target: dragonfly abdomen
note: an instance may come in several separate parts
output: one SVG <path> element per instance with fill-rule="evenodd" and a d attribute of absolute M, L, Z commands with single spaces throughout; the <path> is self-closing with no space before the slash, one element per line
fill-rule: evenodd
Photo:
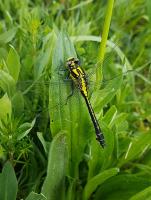
<path fill-rule="evenodd" d="M 96 135 L 96 138 L 99 142 L 100 144 L 104 149 L 105 145 L 105 141 L 104 136 L 102 132 L 97 119 L 95 115 L 92 107 L 90 102 L 87 97 L 86 98 L 83 94 L 83 96 L 85 100 L 90 114 L 91 118 L 92 121 L 94 126 Z"/>

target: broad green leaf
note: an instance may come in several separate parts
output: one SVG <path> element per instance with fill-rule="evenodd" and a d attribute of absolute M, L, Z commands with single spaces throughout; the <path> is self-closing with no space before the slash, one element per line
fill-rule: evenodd
<path fill-rule="evenodd" d="M 20 71 L 20 66 L 21 68 L 20 63 L 20 59 L 18 54 L 14 47 L 11 45 L 10 44 L 10 48 L 7 58 L 7 66 L 10 74 L 16 82 L 17 82 Z"/>
<path fill-rule="evenodd" d="M 15 37 L 17 30 L 17 28 L 13 28 L 7 31 L 5 31 L 5 32 L 0 34 L 0 43 L 1 45 L 5 44 L 9 42 Z"/>
<path fill-rule="evenodd" d="M 31 192 L 25 200 L 47 200 L 47 198 L 42 194 L 38 194 L 34 192 Z"/>
<path fill-rule="evenodd" d="M 131 196 L 130 200 L 150 200 L 151 198 L 151 186 L 148 187 L 142 191 L 141 191 L 132 197 Z"/>
<path fill-rule="evenodd" d="M 93 125 L 90 119 L 88 111 L 84 101 L 80 95 L 78 100 L 76 95 L 74 95 L 68 99 L 67 103 L 67 97 L 71 96 L 72 89 L 72 85 L 70 80 L 65 83 L 65 78 L 67 78 L 65 70 L 66 70 L 66 59 L 70 56 L 75 56 L 75 51 L 70 41 L 68 36 L 62 32 L 58 35 L 56 44 L 52 61 L 51 72 L 52 77 L 50 81 L 49 98 L 49 103 L 52 109 L 50 109 L 51 122 L 51 130 L 52 136 L 55 136 L 58 132 L 63 131 L 67 134 L 69 149 L 69 153 L 72 157 L 71 164 L 70 173 L 76 176 L 79 172 L 79 164 L 83 157 L 84 150 L 90 138 L 92 132 L 93 132 L 92 136 L 95 137 L 94 132 Z M 57 80 L 59 84 L 54 84 Z"/>
<path fill-rule="evenodd" d="M 85 200 L 89 199 L 92 193 L 95 192 L 95 191 L 99 185 L 100 185 L 109 178 L 116 175 L 119 171 L 119 169 L 117 168 L 112 168 L 101 172 L 97 175 L 90 179 L 87 183 L 84 189 L 83 195 L 83 199 Z"/>
<path fill-rule="evenodd" d="M 58 133 L 54 138 L 51 145 L 49 153 L 48 160 L 47 175 L 44 182 L 41 193 L 45 195 L 48 200 L 64 199 L 63 196 L 63 194 L 65 187 L 64 183 L 67 167 L 68 154 L 67 151 L 67 145 L 66 136 L 62 133 Z"/>
<path fill-rule="evenodd" d="M 50 64 L 51 64 L 52 55 L 54 50 L 54 48 L 56 41 L 56 35 L 53 31 L 50 36 L 49 34 L 49 40 L 48 38 L 47 43 L 44 43 L 42 50 L 41 49 L 40 53 L 35 62 L 34 73 L 35 78 L 38 79 L 42 74 L 45 69 L 46 71 L 46 67 Z"/>
<path fill-rule="evenodd" d="M 97 191 L 95 196 L 95 200 L 105 199 L 108 200 L 119 200 L 117 199 L 123 200 L 127 200 L 134 195 L 140 191 L 151 185 L 151 180 L 147 178 L 142 178 L 136 175 L 130 174 L 126 175 L 126 174 L 122 175 L 118 175 L 110 178 L 101 185 Z"/>
<path fill-rule="evenodd" d="M 0 99 L 0 119 L 6 119 L 7 115 L 10 116 L 11 116 L 12 110 L 12 105 L 10 99 L 9 99 L 7 94 L 6 94 L 1 98 Z"/>
<path fill-rule="evenodd" d="M 12 97 L 14 95 L 15 91 L 15 86 L 16 88 L 15 83 L 15 81 L 11 75 L 10 75 L 6 72 L 2 70 L 0 70 L 0 88 L 2 88 L 4 92 L 8 94 L 9 97 Z"/>
<path fill-rule="evenodd" d="M 28 135 L 28 134 L 31 130 L 33 127 L 35 123 L 36 119 L 35 119 L 30 123 L 27 122 L 21 125 L 20 125 L 19 129 L 19 133 L 17 137 L 17 140 L 21 140 L 23 138 Z"/>
<path fill-rule="evenodd" d="M 100 144 L 96 141 L 95 135 L 91 140 L 91 144 L 90 151 L 88 155 L 89 156 L 88 159 L 89 157 L 88 164 L 89 169 L 88 172 L 88 177 L 87 179 L 89 180 L 99 173 L 100 173 L 101 167 L 103 163 L 104 159 L 104 148 L 103 150 L 101 146 L 100 148 Z M 95 133 L 93 132 L 92 134 L 94 135 Z M 104 135 L 104 132 L 103 133 Z M 106 143 L 106 140 L 105 141 Z"/>
<path fill-rule="evenodd" d="M 65 57 L 66 59 L 69 55 L 71 56 L 76 53 L 75 52 L 71 47 L 72 45 L 68 43 L 71 43 L 69 39 L 65 34 L 61 32 L 57 35 L 57 39 L 53 54 L 52 63 L 51 69 L 52 77 L 50 81 L 51 82 L 53 87 L 50 87 L 49 93 L 50 99 L 50 101 L 49 102 L 51 107 L 55 107 L 55 105 L 59 105 L 60 101 L 61 103 L 63 98 L 64 100 L 63 104 L 64 103 L 71 92 L 71 84 L 70 82 L 66 84 L 62 84 L 62 81 L 67 77 L 63 77 L 59 76 L 59 72 L 66 69 L 65 66 L 65 61 L 66 63 Z M 50 110 L 50 115 L 54 123 L 56 119 L 57 121 L 57 126 L 53 123 L 51 123 L 52 136 L 53 135 L 54 135 L 63 129 L 66 129 L 66 125 L 70 128 L 70 126 L 68 122 L 65 122 L 66 124 L 64 124 L 64 120 L 64 119 L 68 117 L 69 118 L 65 121 L 70 120 L 70 107 L 68 106 L 64 106 L 62 107 L 57 107 L 57 110 Z M 56 82 L 57 80 L 59 84 L 54 85 L 53 83 Z"/>
<path fill-rule="evenodd" d="M 62 32 L 63 42 L 64 51 L 65 59 L 68 59 L 70 57 L 77 57 L 75 49 L 73 44 L 70 40 L 69 35 L 68 36 L 67 32 Z"/>
<path fill-rule="evenodd" d="M 16 200 L 17 191 L 18 189 L 18 185 L 15 173 L 13 168 L 10 162 L 7 162 L 4 166 L 1 174 L 0 175 L 0 199 L 3 200 Z"/>
<path fill-rule="evenodd" d="M 17 91 L 14 95 L 12 99 L 12 107 L 14 116 L 20 117 L 22 115 L 24 108 L 24 101 L 23 94 L 19 91 Z"/>
<path fill-rule="evenodd" d="M 59 67 L 61 68 L 63 66 L 64 60 L 64 50 L 63 43 L 62 34 L 58 34 L 56 43 L 53 54 L 52 63 L 51 69 L 52 77 L 50 81 L 51 82 L 53 87 L 50 86 L 49 93 L 50 98 L 49 102 L 50 106 L 55 108 L 56 105 L 60 105 L 59 104 L 64 97 L 68 96 L 67 91 L 67 86 L 61 82 L 60 84 L 53 84 L 56 80 L 59 82 L 61 79 L 62 78 L 58 76 L 59 71 Z M 61 130 L 66 128 L 66 127 L 63 123 L 64 115 L 68 116 L 69 114 L 68 110 L 63 106 L 63 107 L 58 106 L 57 109 L 57 110 L 52 109 L 50 110 L 51 122 L 51 127 L 52 135 L 54 136 Z M 57 122 L 57 127 L 56 125 Z M 70 87 L 69 85 L 68 87 Z"/>
<path fill-rule="evenodd" d="M 134 159 L 140 157 L 144 151 L 148 149 L 149 146 L 150 148 L 151 142 L 151 136 L 150 131 L 149 131 L 144 134 L 139 135 L 138 137 L 134 138 L 132 142 L 130 143 L 126 153 L 125 154 L 123 158 L 122 157 L 119 163 L 119 166 L 121 166 L 126 163 L 133 160 Z"/>

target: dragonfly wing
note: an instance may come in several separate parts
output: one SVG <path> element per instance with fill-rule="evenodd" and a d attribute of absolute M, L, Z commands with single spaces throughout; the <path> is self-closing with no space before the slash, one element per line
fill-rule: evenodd
<path fill-rule="evenodd" d="M 60 81 L 56 82 L 58 81 L 53 82 L 49 80 L 50 81 L 40 81 L 34 82 L 28 81 L 24 82 L 18 82 L 18 84 L 16 88 L 16 92 L 20 92 L 20 95 L 21 93 L 23 100 L 24 98 L 25 111 L 29 110 L 30 113 L 36 114 L 38 113 L 47 111 L 52 108 L 65 105 L 67 97 L 71 94 L 72 89 L 71 86 L 71 82 L 70 80 Z M 65 94 L 65 88 L 69 88 L 68 89 Z M 52 91 L 53 91 L 53 95 L 49 92 Z"/>
<path fill-rule="evenodd" d="M 68 79 L 63 79 L 63 81 L 60 77 L 56 78 L 58 79 L 45 81 L 46 80 L 32 81 L 26 81 L 18 82 L 16 89 L 16 91 L 21 93 L 23 97 L 24 100 L 25 110 L 28 110 L 34 113 L 45 111 L 45 110 L 48 111 L 48 107 L 50 108 L 49 109 L 57 107 L 56 108 L 57 110 L 58 106 L 65 106 L 66 103 L 69 96 L 73 93 L 75 93 L 72 95 L 78 95 L 77 88 L 76 90 L 74 86 L 73 88 L 72 80 Z M 120 73 L 113 77 L 109 80 L 103 81 L 100 83 L 98 88 L 102 87 L 102 88 L 111 87 L 116 85 L 112 83 L 118 82 L 118 79 L 124 76 L 127 77 L 131 74 L 132 76 L 133 72 L 134 71 L 129 71 L 125 73 L 124 74 Z M 88 80 L 88 84 L 89 92 L 90 95 L 94 92 L 95 82 L 91 81 Z M 103 98 L 103 91 L 101 92 L 100 90 L 101 97 Z"/>
<path fill-rule="evenodd" d="M 88 80 L 93 81 L 96 79 L 96 72 L 99 71 L 103 71 L 103 75 L 102 79 L 109 79 L 115 76 L 119 73 L 125 73 L 130 70 L 133 70 L 126 56 L 120 47 L 120 41 L 114 42 L 112 40 L 108 40 L 107 43 L 106 54 L 104 60 L 101 60 L 96 63 L 96 61 L 90 62 L 89 67 L 85 66 L 83 67 L 88 70 L 87 72 L 87 76 Z M 100 42 L 100 38 L 98 37 L 96 37 L 95 41 L 98 42 Z"/>
<path fill-rule="evenodd" d="M 95 86 L 92 87 L 91 85 L 90 89 L 90 97 L 92 105 L 94 105 L 95 110 L 99 112 L 100 112 L 101 109 L 108 104 L 117 93 L 121 87 L 122 84 L 126 84 L 124 82 L 123 76 L 122 74 L 117 77 L 112 79 L 112 80 L 105 82 L 100 83 L 99 87 L 95 87 L 97 88 L 95 89 L 94 90 Z"/>

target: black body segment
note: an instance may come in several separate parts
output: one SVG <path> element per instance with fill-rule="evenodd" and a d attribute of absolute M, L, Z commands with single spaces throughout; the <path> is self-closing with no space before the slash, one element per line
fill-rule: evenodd
<path fill-rule="evenodd" d="M 85 101 L 87 105 L 91 118 L 92 121 L 95 129 L 96 136 L 96 140 L 98 140 L 100 144 L 104 149 L 105 146 L 105 141 L 104 136 L 101 130 L 99 125 L 98 120 L 97 120 L 92 107 L 90 101 L 84 96 Z"/>

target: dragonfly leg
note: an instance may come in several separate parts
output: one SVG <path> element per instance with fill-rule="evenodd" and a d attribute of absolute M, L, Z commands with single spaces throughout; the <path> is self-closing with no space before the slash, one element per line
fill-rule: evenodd
<path fill-rule="evenodd" d="M 62 76 L 60 77 L 64 76 L 64 74 L 68 72 L 67 69 L 62 69 L 64 68 L 60 69 L 57 71 L 58 76 Z"/>
<path fill-rule="evenodd" d="M 70 76 L 70 72 L 69 71 L 65 79 L 66 80 L 71 80 Z"/>
<path fill-rule="evenodd" d="M 69 99 L 73 96 L 74 92 L 74 85 L 72 81 L 71 84 L 71 92 L 67 97 L 65 105 L 66 104 L 67 104 Z"/>

